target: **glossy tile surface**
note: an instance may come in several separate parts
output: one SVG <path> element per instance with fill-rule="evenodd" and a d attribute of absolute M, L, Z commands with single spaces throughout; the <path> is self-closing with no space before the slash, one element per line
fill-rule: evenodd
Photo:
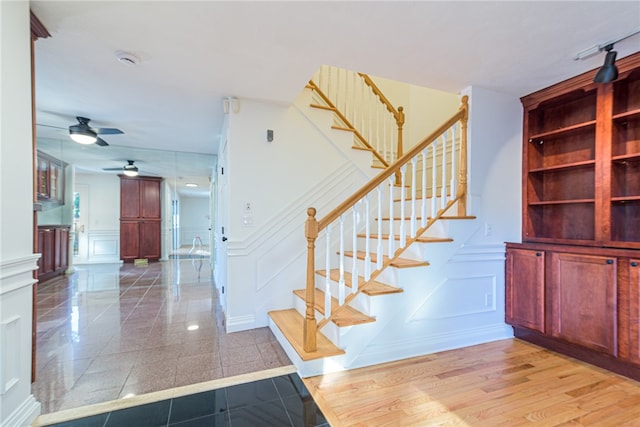
<path fill-rule="evenodd" d="M 51 425 L 57 427 L 107 427 L 134 426 L 138 427 L 185 426 L 276 427 L 311 427 L 328 426 L 327 421 L 296 373 L 276 377 L 155 402 Z"/>
<path fill-rule="evenodd" d="M 186 385 L 289 365 L 290 361 L 267 327 L 228 335 L 225 331 L 224 320 L 207 259 L 177 259 L 164 262 L 151 263 L 147 266 L 113 265 L 78 266 L 72 275 L 57 277 L 39 285 L 37 295 L 37 326 L 36 381 L 32 386 L 33 394 L 43 407 L 43 414 Z"/>

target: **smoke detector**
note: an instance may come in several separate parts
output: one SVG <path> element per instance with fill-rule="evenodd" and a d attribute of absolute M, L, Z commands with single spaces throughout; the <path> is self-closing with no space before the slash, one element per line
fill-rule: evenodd
<path fill-rule="evenodd" d="M 133 54 L 125 52 L 119 51 L 120 52 L 116 52 L 116 56 L 119 62 L 120 62 L 125 65 L 130 66 L 134 66 L 138 64 L 139 62 L 139 58 Z"/>

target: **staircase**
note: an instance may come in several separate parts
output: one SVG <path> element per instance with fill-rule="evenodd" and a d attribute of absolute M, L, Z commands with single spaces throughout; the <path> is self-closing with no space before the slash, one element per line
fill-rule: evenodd
<path fill-rule="evenodd" d="M 371 343 L 385 326 L 411 305 L 407 286 L 416 286 L 410 281 L 404 284 L 402 270 L 428 271 L 431 267 L 430 259 L 455 251 L 448 224 L 454 221 L 467 221 L 475 218 L 466 214 L 466 125 L 468 114 L 467 97 L 463 98 L 459 110 L 445 123 L 404 154 L 402 146 L 403 109 L 392 107 L 367 76 L 357 74 L 370 90 L 356 89 L 357 77 L 345 73 L 344 80 L 325 78 L 338 88 L 309 81 L 308 88 L 313 91 L 311 108 L 329 111 L 334 116 L 331 128 L 353 134 L 352 148 L 372 153 L 371 168 L 382 170 L 358 191 L 321 219 L 316 219 L 316 208 L 309 208 L 305 229 L 307 244 L 307 266 L 306 285 L 294 291 L 294 304 L 291 308 L 269 312 L 271 328 L 302 375 L 307 376 L 351 366 L 364 348 Z M 354 98 L 372 102 L 371 94 L 383 107 L 365 107 L 374 112 L 374 117 L 359 113 L 355 105 L 337 95 L 340 87 Z M 381 119 L 380 109 L 390 114 L 386 119 Z"/>

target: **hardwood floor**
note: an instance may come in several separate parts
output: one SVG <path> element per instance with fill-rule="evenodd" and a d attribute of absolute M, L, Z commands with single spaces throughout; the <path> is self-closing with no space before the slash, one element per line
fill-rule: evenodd
<path fill-rule="evenodd" d="M 640 426 L 640 383 L 517 339 L 511 339 L 469 347 L 391 363 L 305 379 L 305 384 L 332 426 L 491 426 L 522 426 L 526 425 L 549 426 Z"/>

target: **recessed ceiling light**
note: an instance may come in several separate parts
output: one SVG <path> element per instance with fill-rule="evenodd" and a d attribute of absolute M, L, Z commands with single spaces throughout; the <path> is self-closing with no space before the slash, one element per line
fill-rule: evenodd
<path fill-rule="evenodd" d="M 186 183 L 186 185 L 185 183 L 186 187 L 198 187 L 198 184 L 192 183 Z"/>
<path fill-rule="evenodd" d="M 199 325 L 191 325 L 187 327 L 187 330 L 190 331 L 194 331 L 199 329 Z"/>
<path fill-rule="evenodd" d="M 116 52 L 116 56 L 118 60 L 119 61 L 124 64 L 128 66 L 134 66 L 138 64 L 139 62 L 139 58 L 133 54 L 126 52 L 118 51 L 120 52 Z"/>

